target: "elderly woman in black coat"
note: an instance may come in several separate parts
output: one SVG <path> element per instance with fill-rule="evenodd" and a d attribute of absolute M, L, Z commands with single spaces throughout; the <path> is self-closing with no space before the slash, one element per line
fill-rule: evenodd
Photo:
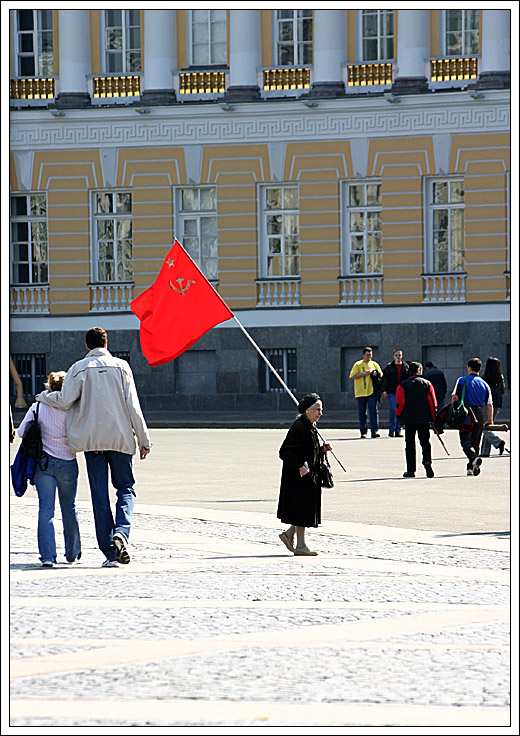
<path fill-rule="evenodd" d="M 306 396 L 298 405 L 299 415 L 290 428 L 280 448 L 279 455 L 283 463 L 277 516 L 282 522 L 292 525 L 278 536 L 293 555 L 318 555 L 315 551 L 308 548 L 305 541 L 305 527 L 317 527 L 321 521 L 321 485 L 318 473 L 318 468 L 323 455 L 332 448 L 328 442 L 321 445 L 315 425 L 323 412 L 322 402 L 318 394 L 313 393 Z M 296 547 L 293 545 L 296 534 Z"/>

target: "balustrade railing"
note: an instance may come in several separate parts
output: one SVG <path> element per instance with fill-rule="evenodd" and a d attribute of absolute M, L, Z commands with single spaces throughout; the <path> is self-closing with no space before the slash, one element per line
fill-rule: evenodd
<path fill-rule="evenodd" d="M 348 75 L 347 86 L 391 85 L 393 80 L 392 75 L 392 63 L 375 63 L 373 64 L 362 64 L 348 65 Z"/>
<path fill-rule="evenodd" d="M 110 283 L 90 284 L 91 303 L 90 312 L 130 311 L 130 303 L 132 300 L 133 282 L 127 282 L 125 283 Z"/>
<path fill-rule="evenodd" d="M 454 302 L 466 302 L 466 273 L 456 272 L 446 272 L 444 273 L 437 273 L 423 274 L 423 303 Z"/>
<path fill-rule="evenodd" d="M 265 69 L 263 73 L 264 80 L 263 83 L 263 89 L 267 91 L 288 90 L 306 89 L 310 87 L 310 68 L 303 67 L 301 68 L 275 68 Z"/>
<path fill-rule="evenodd" d="M 372 276 L 348 276 L 339 278 L 340 284 L 340 305 L 367 304 L 383 304 L 383 275 L 374 275 Z"/>
<path fill-rule="evenodd" d="M 466 58 L 458 58 L 436 59 L 430 61 L 430 81 L 433 82 L 476 79 L 478 75 L 478 57 L 468 57 Z"/>
<path fill-rule="evenodd" d="M 226 88 L 225 71 L 211 71 L 209 72 L 184 72 L 179 74 L 179 94 L 185 94 L 224 93 Z"/>
<path fill-rule="evenodd" d="M 10 312 L 13 314 L 40 314 L 49 313 L 49 302 L 48 293 L 49 289 L 48 285 L 26 285 L 24 286 L 11 286 L 10 293 Z"/>
<path fill-rule="evenodd" d="M 95 99 L 109 98 L 132 97 L 140 96 L 140 77 L 137 75 L 128 75 L 124 76 L 97 76 L 93 77 L 93 95 Z"/>
<path fill-rule="evenodd" d="M 52 99 L 55 95 L 55 80 L 51 77 L 40 78 L 34 77 L 28 78 L 14 78 L 10 79 L 10 99 L 25 99 L 29 100 L 46 99 Z"/>
<path fill-rule="evenodd" d="M 284 278 L 282 279 L 275 279 L 257 280 L 258 288 L 258 296 L 257 307 L 277 307 L 300 306 L 300 279 Z"/>

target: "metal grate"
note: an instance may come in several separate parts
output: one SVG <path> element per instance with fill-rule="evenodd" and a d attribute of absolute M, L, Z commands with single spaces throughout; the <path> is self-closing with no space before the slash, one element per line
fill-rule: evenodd
<path fill-rule="evenodd" d="M 430 82 L 448 81 L 476 79 L 478 75 L 478 58 L 473 57 L 469 58 L 456 58 L 431 60 L 431 69 Z"/>
<path fill-rule="evenodd" d="M 94 99 L 107 98 L 112 98 L 140 96 L 140 78 L 137 74 L 133 76 L 103 76 L 93 78 L 94 90 Z"/>
<path fill-rule="evenodd" d="M 266 357 L 286 384 L 292 391 L 296 391 L 297 369 L 297 351 L 293 348 L 278 348 L 264 350 Z M 269 392 L 276 393 L 280 393 L 285 390 L 269 368 L 263 359 L 259 357 L 260 392 L 264 393 Z"/>
<path fill-rule="evenodd" d="M 348 66 L 348 86 L 358 86 L 387 85 L 392 84 L 392 63 L 377 63 L 375 64 L 357 64 Z"/>
<path fill-rule="evenodd" d="M 44 390 L 44 384 L 47 379 L 46 368 L 46 358 L 45 354 L 12 354 L 11 357 L 22 382 L 24 395 L 27 396 L 33 396 Z M 11 395 L 16 397 L 16 389 L 14 383 L 11 378 Z"/>
<path fill-rule="evenodd" d="M 213 71 L 211 72 L 194 72 L 180 73 L 180 94 L 225 93 L 225 72 L 221 71 Z"/>
<path fill-rule="evenodd" d="M 15 78 L 10 80 L 10 99 L 50 99 L 54 98 L 55 92 L 55 82 L 54 78 Z"/>
<path fill-rule="evenodd" d="M 310 87 L 310 68 L 275 68 L 264 70 L 264 80 L 263 89 L 268 91 L 298 89 L 305 89 Z"/>

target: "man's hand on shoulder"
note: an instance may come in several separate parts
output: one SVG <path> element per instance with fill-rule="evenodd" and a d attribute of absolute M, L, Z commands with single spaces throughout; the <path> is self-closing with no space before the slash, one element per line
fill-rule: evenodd
<path fill-rule="evenodd" d="M 143 460 L 145 459 L 150 452 L 150 448 L 140 447 L 140 459 Z"/>

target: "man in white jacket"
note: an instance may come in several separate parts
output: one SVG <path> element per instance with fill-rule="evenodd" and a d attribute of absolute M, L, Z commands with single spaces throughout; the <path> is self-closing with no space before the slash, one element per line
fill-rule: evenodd
<path fill-rule="evenodd" d="M 113 567 L 130 562 L 130 555 L 127 547 L 135 501 L 134 480 L 132 469 L 132 458 L 136 451 L 136 439 L 141 459 L 145 459 L 151 448 L 150 437 L 141 409 L 131 369 L 126 361 L 113 357 L 107 349 L 107 334 L 101 327 L 89 329 L 86 335 L 87 356 L 70 366 L 60 392 L 42 392 L 36 399 L 50 405 L 67 411 L 67 436 L 70 449 L 74 452 L 84 451 L 90 487 L 98 546 L 106 557 L 103 567 Z M 108 468 L 117 496 L 115 522 L 111 509 L 108 488 Z"/>

